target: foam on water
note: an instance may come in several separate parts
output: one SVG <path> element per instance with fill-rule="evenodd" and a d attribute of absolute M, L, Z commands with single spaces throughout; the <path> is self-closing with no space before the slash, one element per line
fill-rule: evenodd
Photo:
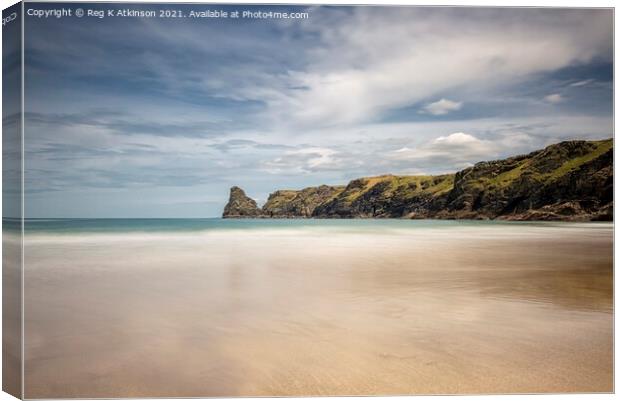
<path fill-rule="evenodd" d="M 372 236 L 376 238 L 391 238 L 421 241 L 447 236 L 453 239 L 466 238 L 488 239 L 541 238 L 566 234 L 578 231 L 587 237 L 613 232 L 613 223 L 520 222 L 488 221 L 408 220 L 364 219 L 351 220 L 317 219 L 243 219 L 239 220 L 223 219 L 31 219 L 26 221 L 26 239 L 29 244 L 56 242 L 61 243 L 70 243 L 164 241 L 201 241 L 219 239 L 230 239 L 256 240 L 260 238 L 296 238 L 300 240 L 317 237 L 324 238 L 346 237 L 353 238 Z"/>

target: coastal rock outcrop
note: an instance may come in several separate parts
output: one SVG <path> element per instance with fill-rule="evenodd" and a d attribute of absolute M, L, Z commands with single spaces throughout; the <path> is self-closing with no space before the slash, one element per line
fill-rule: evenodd
<path fill-rule="evenodd" d="M 422 216 L 426 217 L 432 209 L 441 208 L 436 201 L 453 187 L 454 174 L 435 176 L 402 176 L 386 175 L 375 177 L 360 178 L 350 182 L 341 193 L 332 199 L 318 206 L 313 213 L 313 217 L 348 218 L 358 217 L 363 218 L 375 217 L 390 218 Z"/>
<path fill-rule="evenodd" d="M 225 218 L 238 218 L 257 217 L 262 214 L 257 205 L 256 201 L 248 197 L 242 189 L 234 185 L 230 190 L 229 200 L 224 209 L 223 216 Z"/>
<path fill-rule="evenodd" d="M 446 208 L 442 213 L 449 217 L 460 218 L 464 217 L 497 218 L 512 220 L 573 220 L 612 219 L 613 201 L 613 141 L 609 139 L 604 141 L 566 141 L 529 154 L 498 161 L 479 163 L 456 174 L 454 188 L 448 195 Z"/>
<path fill-rule="evenodd" d="M 231 189 L 231 199 L 224 212 L 224 217 L 312 218 L 382 218 L 547 220 L 584 221 L 613 220 L 613 139 L 599 141 L 565 141 L 528 154 L 495 161 L 482 162 L 453 174 L 430 176 L 402 176 L 388 175 L 358 178 L 343 186 L 330 186 L 324 185 L 297 190 L 282 190 L 272 193 L 262 210 L 236 186 Z"/>
<path fill-rule="evenodd" d="M 316 208 L 337 196 L 344 190 L 345 186 L 334 186 L 323 185 L 316 187 L 309 187 L 298 191 L 292 190 L 280 190 L 270 194 L 268 199 L 262 209 L 262 214 L 266 217 L 312 217 Z"/>

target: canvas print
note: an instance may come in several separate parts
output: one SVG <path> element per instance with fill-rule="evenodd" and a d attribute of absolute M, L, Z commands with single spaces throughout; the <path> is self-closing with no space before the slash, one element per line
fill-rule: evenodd
<path fill-rule="evenodd" d="M 3 12 L 3 390 L 21 398 L 308 396 L 613 392 L 613 9 L 600 8 L 512 8 L 461 7 L 23 2 Z"/>

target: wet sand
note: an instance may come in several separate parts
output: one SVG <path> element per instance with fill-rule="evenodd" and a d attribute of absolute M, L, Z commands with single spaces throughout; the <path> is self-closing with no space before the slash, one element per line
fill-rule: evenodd
<path fill-rule="evenodd" d="M 21 375 L 22 371 L 21 360 L 21 337 L 22 333 L 21 318 L 22 309 L 21 301 L 22 297 L 21 266 L 21 244 L 19 232 L 13 232 L 5 226 L 3 230 L 2 247 L 2 300 L 2 390 L 16 397 L 20 397 L 22 388 Z"/>
<path fill-rule="evenodd" d="M 26 239 L 25 330 L 25 397 L 122 397 L 453 394 L 492 393 L 613 392 L 612 225 L 582 224 L 535 226 L 516 224 L 512 227 L 456 227 L 438 230 L 394 230 L 382 232 L 325 232 L 320 229 L 156 234 L 31 235 Z"/>

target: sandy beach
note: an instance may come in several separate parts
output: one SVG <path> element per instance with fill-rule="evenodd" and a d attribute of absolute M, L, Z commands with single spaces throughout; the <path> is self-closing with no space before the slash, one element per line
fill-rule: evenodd
<path fill-rule="evenodd" d="M 339 229 L 321 227 L 173 233 L 102 233 L 82 235 L 29 234 L 26 239 L 25 330 L 26 398 L 115 397 L 453 394 L 494 393 L 613 392 L 612 224 L 489 225 L 469 226 L 456 224 L 451 228 L 415 230 L 396 228 L 371 230 Z"/>
<path fill-rule="evenodd" d="M 2 348 L 2 377 L 3 389 L 11 394 L 21 394 L 21 375 L 22 371 L 21 360 L 21 327 L 21 302 L 22 298 L 21 287 L 21 243 L 19 234 L 4 225 L 2 237 L 2 305 L 3 325 Z"/>

